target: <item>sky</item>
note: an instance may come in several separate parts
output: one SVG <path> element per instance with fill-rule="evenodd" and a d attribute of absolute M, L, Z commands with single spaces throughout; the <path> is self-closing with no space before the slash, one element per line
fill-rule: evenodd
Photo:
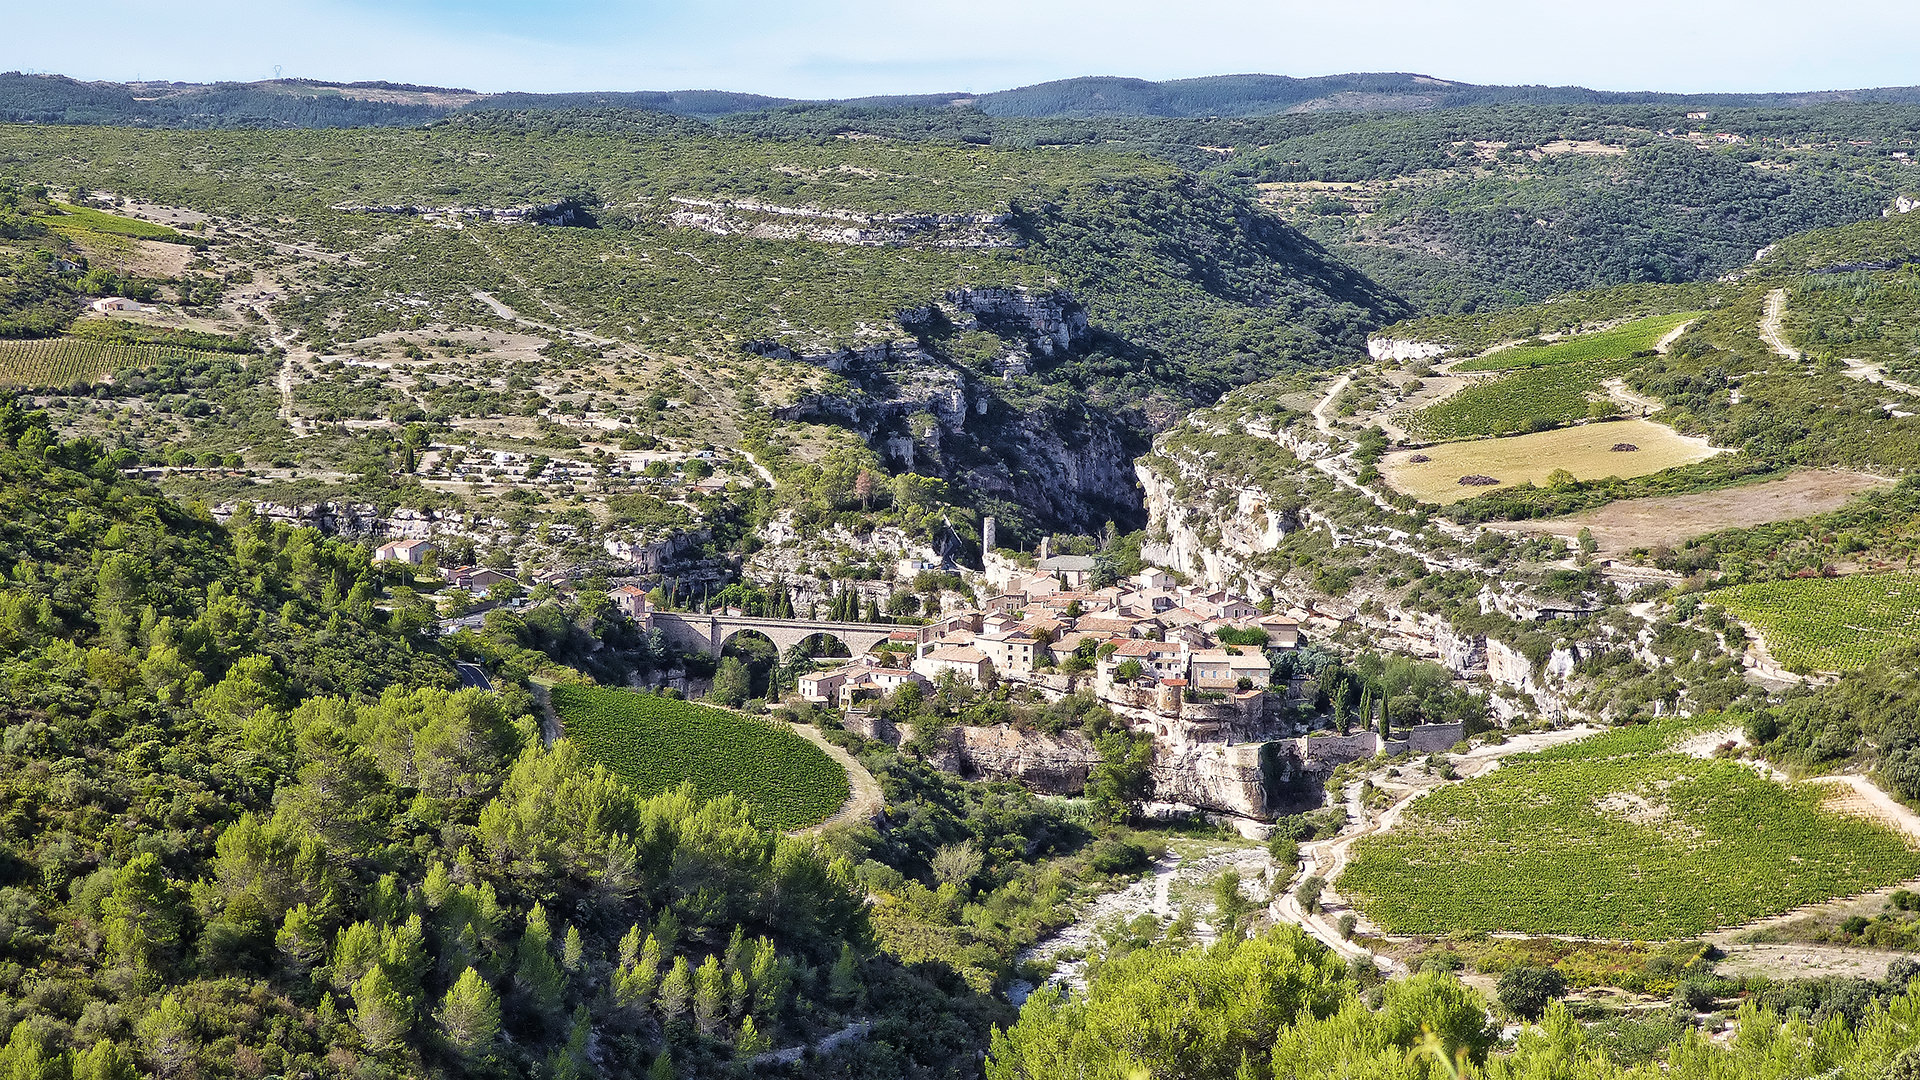
<path fill-rule="evenodd" d="M 1302 76 L 1360 71 L 1412 71 L 1466 82 L 1574 84 L 1609 90 L 1784 91 L 1920 84 L 1920 4 L 1909 0 L 1582 0 L 1159 0 L 895 0 L 717 0 L 700 4 L 662 0 L 188 0 L 88 0 L 82 33 L 71 7 L 32 0 L 0 0 L 0 69 L 56 72 L 86 79 L 257 80 L 282 75 L 347 81 L 378 79 L 495 91 L 726 89 L 805 98 L 895 93 L 982 92 L 1078 75 L 1105 74 L 1160 79 L 1247 72 Z"/>

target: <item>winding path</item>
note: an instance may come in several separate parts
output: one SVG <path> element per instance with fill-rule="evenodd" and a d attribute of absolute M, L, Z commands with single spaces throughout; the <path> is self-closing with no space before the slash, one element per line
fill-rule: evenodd
<path fill-rule="evenodd" d="M 790 727 L 798 734 L 816 745 L 845 770 L 849 781 L 850 791 L 849 797 L 839 810 L 820 824 L 796 831 L 790 835 L 814 834 L 834 826 L 859 821 L 871 821 L 879 817 L 885 809 L 884 795 L 875 777 L 846 750 L 832 743 L 816 728 L 809 724 L 791 723 Z"/>

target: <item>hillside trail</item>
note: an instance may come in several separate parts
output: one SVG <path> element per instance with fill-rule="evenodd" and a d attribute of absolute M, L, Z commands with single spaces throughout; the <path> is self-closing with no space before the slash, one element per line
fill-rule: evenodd
<path fill-rule="evenodd" d="M 1305 460 L 1338 484 L 1359 493 L 1385 513 L 1396 514 L 1400 512 L 1383 494 L 1359 481 L 1358 470 L 1350 471 L 1342 466 L 1357 448 L 1356 444 L 1335 432 L 1326 412 L 1353 378 L 1349 371 L 1335 381 L 1311 411 L 1317 430 L 1329 439 L 1330 451 Z M 1323 522 L 1337 547 L 1342 541 L 1395 551 L 1419 560 L 1435 571 L 1475 568 L 1445 559 L 1439 559 L 1403 539 L 1392 537 L 1384 540 L 1364 535 L 1361 529 L 1344 535 L 1330 522 Z M 1471 543 L 1480 533 L 1479 529 L 1436 517 L 1431 521 L 1443 534 L 1460 543 Z M 1342 443 L 1348 444 L 1344 451 L 1335 451 L 1330 448 Z"/>
<path fill-rule="evenodd" d="M 812 835 L 834 826 L 854 822 L 870 822 L 879 817 L 885 809 L 885 799 L 877 779 L 847 751 L 827 740 L 817 728 L 810 724 L 790 723 L 792 730 L 817 746 L 845 770 L 849 781 L 850 792 L 846 802 L 831 816 L 817 825 L 793 831 L 788 835 Z"/>
<path fill-rule="evenodd" d="M 1786 341 L 1783 324 L 1788 295 L 1784 288 L 1777 288 L 1768 293 L 1766 310 L 1758 328 L 1759 337 L 1777 354 L 1795 360 L 1804 359 L 1804 354 Z M 1845 366 L 1842 374 L 1853 379 L 1877 385 L 1896 392 L 1920 398 L 1920 386 L 1890 378 L 1886 374 L 1882 366 L 1862 359 L 1842 358 L 1841 363 Z"/>
<path fill-rule="evenodd" d="M 1776 288 L 1767 294 L 1765 312 L 1758 326 L 1758 335 L 1776 354 L 1794 360 L 1801 360 L 1804 355 L 1785 340 L 1783 323 L 1787 302 L 1787 291 L 1783 288 Z"/>
<path fill-rule="evenodd" d="M 247 294 L 248 307 L 260 318 L 267 330 L 270 343 L 281 350 L 283 358 L 276 371 L 275 384 L 280 401 L 276 414 L 278 419 L 289 427 L 295 438 L 305 438 L 312 434 L 311 426 L 295 412 L 293 390 L 295 374 L 304 367 L 298 359 L 297 347 L 272 313 L 271 301 L 286 291 L 279 281 L 270 281 L 258 292 Z"/>

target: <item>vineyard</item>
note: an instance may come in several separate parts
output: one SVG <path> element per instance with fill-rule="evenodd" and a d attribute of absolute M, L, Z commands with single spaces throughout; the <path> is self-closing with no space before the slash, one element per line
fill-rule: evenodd
<path fill-rule="evenodd" d="M 695 703 L 618 689 L 559 685 L 552 688 L 551 699 L 566 733 L 589 757 L 604 764 L 647 796 L 688 781 L 703 799 L 731 793 L 744 799 L 768 826 L 785 830 L 815 824 L 834 814 L 850 795 L 846 772 L 817 747 L 785 726 Z"/>
<path fill-rule="evenodd" d="M 1593 417 L 1612 415 L 1617 409 L 1601 395 L 1600 383 L 1631 368 L 1630 361 L 1613 360 L 1576 363 L 1570 362 L 1529 370 L 1475 384 L 1398 420 L 1411 435 L 1426 441 L 1445 441 L 1487 436 L 1500 436 L 1545 430 Z"/>
<path fill-rule="evenodd" d="M 1920 877 L 1920 854 L 1882 826 L 1822 809 L 1825 792 L 1813 785 L 1782 786 L 1737 763 L 1695 758 L 1662 749 L 1669 732 L 1651 727 L 1602 736 L 1541 754 L 1515 756 L 1490 775 L 1444 788 L 1410 805 L 1393 832 L 1360 840 L 1337 887 L 1388 933 L 1443 934 L 1455 931 L 1507 931 L 1642 940 L 1686 938 L 1815 902 Z"/>
<path fill-rule="evenodd" d="M 1635 320 L 1607 330 L 1549 344 L 1524 345 L 1465 360 L 1451 369 L 1458 372 L 1501 371 L 1626 358 L 1637 352 L 1651 349 L 1670 332 L 1700 316 L 1700 311 Z"/>
<path fill-rule="evenodd" d="M 0 386 L 65 389 L 76 383 L 94 382 L 115 371 L 148 367 L 167 357 L 191 357 L 195 351 L 176 346 L 126 343 L 65 337 L 44 339 L 0 340 Z"/>
<path fill-rule="evenodd" d="M 49 222 L 56 228 L 78 228 L 105 234 L 132 238 L 184 243 L 188 239 L 182 234 L 169 227 L 105 212 L 88 207 L 56 203 L 56 208 L 62 213 Z"/>
<path fill-rule="evenodd" d="M 1704 596 L 1759 632 L 1774 659 L 1791 670 L 1836 672 L 1858 669 L 1893 645 L 1920 639 L 1920 574 L 1883 573 L 1827 578 L 1792 579 L 1737 585 L 1709 593 Z"/>

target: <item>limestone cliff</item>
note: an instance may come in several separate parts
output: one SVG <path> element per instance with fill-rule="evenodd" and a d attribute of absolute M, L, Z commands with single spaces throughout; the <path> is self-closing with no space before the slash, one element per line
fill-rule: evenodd
<path fill-rule="evenodd" d="M 1146 447 L 1139 425 L 1116 414 L 1050 391 L 1044 369 L 1085 345 L 1089 331 L 1085 312 L 1067 293 L 984 287 L 954 290 L 940 301 L 899 313 L 900 329 L 914 337 L 815 351 L 770 339 L 743 346 L 757 355 L 811 364 L 843 376 L 843 389 L 807 395 L 773 411 L 779 419 L 838 424 L 853 430 L 896 467 L 956 482 L 977 496 L 1009 502 L 1025 509 L 1041 525 L 1093 532 L 1111 519 L 1128 528 L 1143 522 L 1131 460 Z"/>

